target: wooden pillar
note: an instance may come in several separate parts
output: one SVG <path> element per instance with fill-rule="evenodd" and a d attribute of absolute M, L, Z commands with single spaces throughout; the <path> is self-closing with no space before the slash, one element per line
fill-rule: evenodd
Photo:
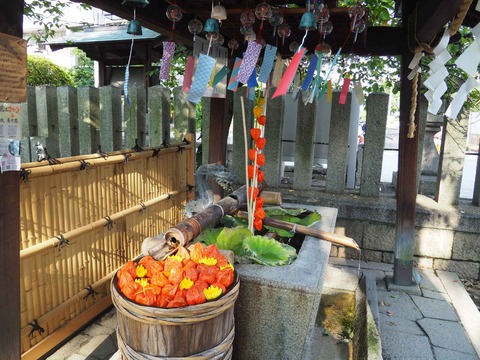
<path fill-rule="evenodd" d="M 19 189 L 19 173 L 12 171 L 0 174 L 0 188 L 3 194 L 0 209 L 0 273 L 9 275 L 0 277 L 0 297 L 2 304 L 0 308 L 0 348 L 1 358 L 5 360 L 17 360 L 21 358 L 20 339 L 20 262 L 19 258 L 20 250 L 19 216 L 20 212 L 19 207 L 20 194 Z M 3 3 L 0 13 L 0 32 L 21 38 L 23 33 L 23 1 L 16 0 Z"/>
<path fill-rule="evenodd" d="M 400 108 L 400 121 L 398 171 L 397 200 L 396 231 L 396 242 L 394 264 L 394 282 L 398 285 L 408 286 L 412 284 L 413 259 L 415 235 L 416 204 L 417 186 L 418 134 L 419 116 L 419 106 L 417 106 L 415 113 L 415 120 L 416 130 L 413 138 L 407 138 L 412 100 L 412 95 L 413 89 L 412 82 L 406 78 L 410 71 L 408 66 L 414 54 L 410 52 L 403 54 L 401 58 L 401 85 Z M 404 1 L 402 11 L 404 24 L 408 23 L 408 16 L 412 10 L 412 1 Z M 418 86 L 417 104 L 419 105 L 420 86 Z M 405 36 L 408 36 L 408 30 L 406 27 L 404 31 Z"/>

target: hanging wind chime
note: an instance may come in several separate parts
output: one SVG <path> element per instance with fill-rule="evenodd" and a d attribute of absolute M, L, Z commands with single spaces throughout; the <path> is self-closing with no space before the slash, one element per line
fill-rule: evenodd
<path fill-rule="evenodd" d="M 142 35 L 142 28 L 139 20 L 136 19 L 136 8 L 139 7 L 143 8 L 150 3 L 146 0 L 125 0 L 121 3 L 124 5 L 133 7 L 133 19 L 129 23 L 127 29 L 127 34 L 133 35 L 131 43 L 128 61 L 126 67 L 125 73 L 124 88 L 124 96 L 126 101 L 129 106 L 130 104 L 128 93 L 129 73 L 129 69 L 132 55 L 135 36 L 139 36 Z"/>

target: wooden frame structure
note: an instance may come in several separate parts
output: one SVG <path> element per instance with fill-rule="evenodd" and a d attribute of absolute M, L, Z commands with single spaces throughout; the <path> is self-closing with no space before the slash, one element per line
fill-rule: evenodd
<path fill-rule="evenodd" d="M 477 1 L 451 0 L 397 0 L 398 9 L 401 9 L 404 28 L 369 28 L 362 51 L 356 48 L 356 53 L 380 55 L 401 55 L 402 63 L 400 120 L 399 179 L 397 198 L 396 246 L 394 279 L 397 284 L 410 285 L 413 263 L 413 257 L 417 170 L 418 134 L 413 138 L 407 138 L 409 115 L 413 90 L 411 82 L 407 78 L 407 66 L 415 47 L 424 43 L 431 44 L 435 42 L 444 26 L 457 15 L 462 5 L 467 4 L 470 8 L 465 19 L 466 26 L 477 25 L 480 15 L 474 10 Z M 2 358 L 6 360 L 15 360 L 20 358 L 20 315 L 19 287 L 14 280 L 19 278 L 19 174 L 14 172 L 0 174 L 0 187 L 4 194 L 0 214 L 0 270 L 3 275 L 0 281 L 0 296 L 2 303 L 0 310 L 0 347 L 2 351 Z M 210 161 L 224 160 L 226 144 L 227 110 L 226 101 L 215 99 L 219 106 L 215 106 L 216 111 L 211 113 Z M 166 19 L 165 11 L 172 1 L 154 1 L 145 9 L 139 9 L 137 16 L 144 26 L 161 33 L 170 33 L 171 22 Z M 2 5 L 0 13 L 0 32 L 20 37 L 22 36 L 23 1 L 13 0 Z M 131 9 L 122 5 L 119 0 L 85 0 L 84 2 L 124 18 L 130 19 L 132 13 Z M 189 11 L 177 28 L 174 39 L 191 48 L 192 38 L 186 29 L 186 24 L 195 14 Z M 257 3 L 253 1 L 226 0 L 222 3 L 233 13 L 239 14 L 247 3 L 251 8 Z M 187 0 L 181 3 L 186 8 L 195 9 L 194 4 L 202 4 L 206 10 L 197 14 L 200 19 L 204 21 L 211 1 Z M 270 0 L 272 4 L 297 4 L 301 7 L 305 7 L 305 1 Z M 226 27 L 223 31 L 227 41 L 235 34 Z M 415 26 L 405 26 L 411 18 L 415 15 Z M 418 109 L 414 118 L 418 125 Z"/>

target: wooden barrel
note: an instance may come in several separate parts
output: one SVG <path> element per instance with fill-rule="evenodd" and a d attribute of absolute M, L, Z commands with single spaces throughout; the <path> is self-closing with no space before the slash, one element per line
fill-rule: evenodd
<path fill-rule="evenodd" d="M 134 303 L 125 297 L 118 288 L 115 276 L 112 282 L 112 300 L 117 312 L 118 326 L 117 330 L 118 346 L 124 358 L 129 359 L 151 360 L 158 359 L 196 359 L 201 360 L 212 359 L 216 360 L 225 359 L 231 359 L 233 347 L 234 331 L 234 305 L 239 293 L 239 281 L 237 273 L 234 283 L 226 294 L 217 300 L 180 308 L 159 308 Z"/>

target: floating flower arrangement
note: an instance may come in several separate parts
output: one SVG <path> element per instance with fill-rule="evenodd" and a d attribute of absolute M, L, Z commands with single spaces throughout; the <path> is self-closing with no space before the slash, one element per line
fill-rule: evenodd
<path fill-rule="evenodd" d="M 206 246 L 198 242 L 191 246 L 189 250 L 179 245 L 177 253 L 159 261 L 150 256 L 145 256 L 137 262 L 129 261 L 117 272 L 117 285 L 121 292 L 129 299 L 139 304 L 167 308 L 173 308 L 199 304 L 209 301 L 215 300 L 226 293 L 228 288 L 234 281 L 234 267 L 220 251 L 215 244 Z"/>

